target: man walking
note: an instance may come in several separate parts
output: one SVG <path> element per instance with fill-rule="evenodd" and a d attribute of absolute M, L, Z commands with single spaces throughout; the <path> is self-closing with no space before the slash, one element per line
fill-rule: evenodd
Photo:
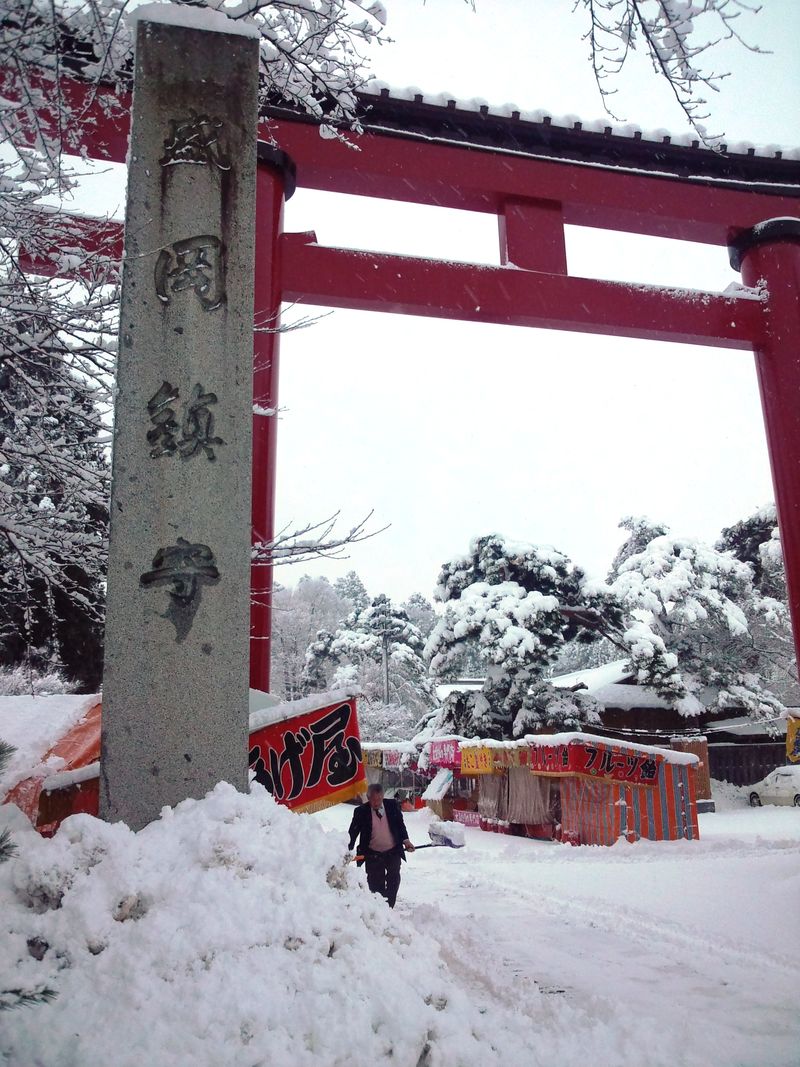
<path fill-rule="evenodd" d="M 394 907 L 400 883 L 400 865 L 405 859 L 404 851 L 414 852 L 414 846 L 409 839 L 400 806 L 396 801 L 384 799 L 382 785 L 372 783 L 367 790 L 368 801 L 356 807 L 349 830 L 350 840 L 349 846 L 352 851 L 357 837 L 359 838 L 358 851 L 364 858 L 369 889 L 384 896 L 390 907 Z"/>

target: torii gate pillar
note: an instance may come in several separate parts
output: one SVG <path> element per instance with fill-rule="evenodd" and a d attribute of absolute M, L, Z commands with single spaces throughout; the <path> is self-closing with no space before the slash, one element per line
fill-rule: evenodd
<path fill-rule="evenodd" d="M 740 270 L 744 284 L 765 290 L 767 305 L 766 321 L 761 341 L 755 346 L 756 365 L 765 423 L 785 566 L 787 590 L 796 648 L 800 662 L 800 218 L 776 218 L 735 234 L 730 244 L 730 261 L 735 270 Z"/>
<path fill-rule="evenodd" d="M 283 226 L 283 205 L 295 191 L 295 167 L 286 153 L 263 141 L 259 141 L 256 181 L 255 319 L 253 381 L 252 541 L 254 545 L 269 545 L 274 537 L 279 357 L 279 321 L 281 300 L 280 237 Z M 250 687 L 267 692 L 270 688 L 273 570 L 272 563 L 253 561 L 251 577 Z"/>

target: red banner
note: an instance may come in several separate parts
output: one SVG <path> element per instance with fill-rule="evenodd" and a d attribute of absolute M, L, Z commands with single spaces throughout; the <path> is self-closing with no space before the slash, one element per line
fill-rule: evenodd
<path fill-rule="evenodd" d="M 461 756 L 458 739 L 440 739 L 430 741 L 429 756 L 429 764 L 435 767 L 443 767 L 451 769 L 458 769 L 461 764 Z"/>
<path fill-rule="evenodd" d="M 653 785 L 657 779 L 659 757 L 653 754 L 638 753 L 624 748 L 610 745 L 599 741 L 595 742 L 576 741 L 559 745 L 532 745 L 529 750 L 529 765 L 532 773 L 583 777 L 600 781 L 619 782 L 642 785 Z"/>
<path fill-rule="evenodd" d="M 452 813 L 452 820 L 463 825 L 479 827 L 480 823 L 480 816 L 478 812 L 473 810 L 462 810 L 454 809 Z"/>
<path fill-rule="evenodd" d="M 366 791 L 367 785 L 362 759 L 355 700 L 351 699 L 268 725 L 250 734 L 249 763 L 258 782 L 265 786 L 278 802 L 296 811 L 315 811 L 346 800 Z"/>

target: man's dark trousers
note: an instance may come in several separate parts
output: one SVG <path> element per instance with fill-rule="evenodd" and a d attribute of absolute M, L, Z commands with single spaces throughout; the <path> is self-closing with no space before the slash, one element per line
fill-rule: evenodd
<path fill-rule="evenodd" d="M 384 852 L 377 852 L 369 849 L 365 855 L 365 864 L 369 891 L 380 893 L 387 901 L 390 907 L 394 907 L 401 879 L 400 874 L 402 858 L 401 852 L 395 849 Z"/>

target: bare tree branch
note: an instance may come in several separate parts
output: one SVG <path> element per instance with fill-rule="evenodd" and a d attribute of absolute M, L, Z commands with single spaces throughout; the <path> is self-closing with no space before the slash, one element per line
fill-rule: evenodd
<path fill-rule="evenodd" d="M 368 530 L 368 524 L 374 513 L 370 511 L 365 517 L 340 536 L 334 531 L 342 513 L 338 511 L 320 522 L 310 523 L 299 529 L 291 529 L 289 524 L 282 529 L 271 542 L 257 542 L 252 549 L 252 559 L 255 564 L 276 565 L 292 563 L 305 563 L 317 558 L 340 559 L 350 558 L 345 550 L 350 546 L 371 539 L 389 528 L 390 523 L 378 529 Z"/>
<path fill-rule="evenodd" d="M 730 73 L 704 68 L 710 53 L 723 41 L 734 40 L 750 52 L 765 53 L 762 49 L 746 40 L 739 31 L 736 20 L 744 13 L 757 14 L 761 7 L 744 0 L 592 0 L 574 0 L 573 10 L 584 9 L 589 16 L 589 28 L 583 38 L 589 42 L 593 73 L 606 110 L 615 119 L 621 119 L 611 108 L 610 99 L 617 91 L 608 84 L 622 69 L 639 42 L 643 43 L 655 72 L 666 80 L 684 114 L 700 140 L 709 147 L 719 149 L 724 133 L 708 133 L 704 123 L 709 117 L 704 91 L 719 91 L 720 84 Z"/>

